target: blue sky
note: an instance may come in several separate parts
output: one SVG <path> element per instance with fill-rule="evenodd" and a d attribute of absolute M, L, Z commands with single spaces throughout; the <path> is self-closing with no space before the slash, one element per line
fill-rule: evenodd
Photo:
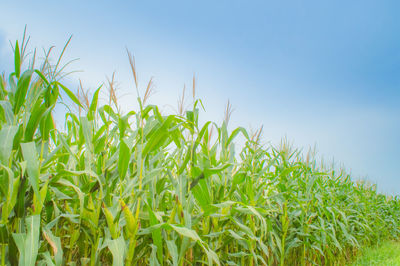
<path fill-rule="evenodd" d="M 398 170 L 400 163 L 400 22 L 398 18 L 400 2 L 396 1 L 128 1 L 64 1 L 19 1 L 17 6 L 14 1 L 3 1 L 0 19 L 0 70 L 8 71 L 12 58 L 8 41 L 20 38 L 26 23 L 31 37 L 31 47 L 47 48 L 55 44 L 59 51 L 70 35 L 74 35 L 66 55 L 66 59 L 81 58 L 69 68 L 84 71 L 73 75 L 66 81 L 75 87 L 77 78 L 81 78 L 85 87 L 94 89 L 115 71 L 120 88 L 121 104 L 125 109 L 134 108 L 135 94 L 125 47 L 135 54 L 141 87 L 145 86 L 150 77 L 154 75 L 156 94 L 150 99 L 168 111 L 175 105 L 184 83 L 190 87 L 193 72 L 197 75 L 198 93 L 205 105 L 204 119 L 221 121 L 225 104 L 229 98 L 234 107 L 231 127 L 240 125 L 255 129 L 264 124 L 264 141 L 277 144 L 284 135 L 296 146 L 306 148 L 316 145 L 320 155 L 328 161 L 333 158 L 351 172 L 354 178 L 366 178 L 378 185 L 379 190 L 388 193 L 400 193 L 400 181 Z"/>

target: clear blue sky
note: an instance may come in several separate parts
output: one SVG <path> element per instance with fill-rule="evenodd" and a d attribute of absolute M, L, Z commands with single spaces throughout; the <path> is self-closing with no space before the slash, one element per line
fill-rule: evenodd
<path fill-rule="evenodd" d="M 398 169 L 400 165 L 400 49 L 400 1 L 234 1 L 63 1 L 3 1 L 1 5 L 0 28 L 0 71 L 8 71 L 12 59 L 8 41 L 20 38 L 26 23 L 31 37 L 31 47 L 47 48 L 54 44 L 60 50 L 70 35 L 74 35 L 66 55 L 67 59 L 80 58 L 70 69 L 85 71 L 71 76 L 71 86 L 76 86 L 76 78 L 81 78 L 85 87 L 94 89 L 116 70 L 120 89 L 121 103 L 127 110 L 136 99 L 125 48 L 126 47 L 134 53 L 139 74 L 139 80 L 143 88 L 151 76 L 155 76 L 156 92 L 151 101 L 162 105 L 167 112 L 170 104 L 174 106 L 185 82 L 190 87 L 192 75 L 196 73 L 199 94 L 206 106 L 205 119 L 221 121 L 225 104 L 229 98 L 234 107 L 231 127 L 239 125 L 254 129 L 264 124 L 264 140 L 277 144 L 284 135 L 297 146 L 306 148 L 316 144 L 320 155 L 328 161 L 332 159 L 352 172 L 354 178 L 366 178 L 377 184 L 380 191 L 400 194 L 400 178 Z"/>

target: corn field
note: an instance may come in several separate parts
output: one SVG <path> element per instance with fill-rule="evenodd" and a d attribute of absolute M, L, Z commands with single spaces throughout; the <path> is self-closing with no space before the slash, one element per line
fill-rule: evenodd
<path fill-rule="evenodd" d="M 177 114 L 164 115 L 156 105 L 147 104 L 152 82 L 142 90 L 138 85 L 134 60 L 128 53 L 138 94 L 138 109 L 125 113 L 119 108 L 113 82 L 96 90 L 91 97 L 81 91 L 78 96 L 60 82 L 66 69 L 61 64 L 62 52 L 55 64 L 50 63 L 50 49 L 36 69 L 35 53 L 26 54 L 27 40 L 14 44 L 14 71 L 7 77 L 3 74 L 0 80 L 0 241 L 1 265 L 272 265 L 342 265 L 353 259 L 360 247 L 388 238 L 396 239 L 399 235 L 400 210 L 399 199 L 379 194 L 375 187 L 362 182 L 354 183 L 345 172 L 325 167 L 313 157 L 293 148 L 284 141 L 280 146 L 261 145 L 261 130 L 251 134 L 241 127 L 228 131 L 229 107 L 225 121 L 219 124 L 213 122 L 199 123 L 199 115 L 203 104 L 195 96 L 195 82 L 193 82 L 193 102 L 187 109 L 181 107 Z M 64 129 L 57 128 L 54 117 L 55 107 L 66 107 Z M 100 106 L 99 93 L 107 93 L 108 99 Z M 241 148 L 235 148 L 237 137 L 245 140 Z"/>

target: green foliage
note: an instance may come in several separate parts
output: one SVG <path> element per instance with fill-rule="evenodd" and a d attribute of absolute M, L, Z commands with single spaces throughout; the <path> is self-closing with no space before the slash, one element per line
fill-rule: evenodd
<path fill-rule="evenodd" d="M 1 77 L 0 110 L 0 208 L 1 212 L 0 239 L 2 264 L 39 265 L 70 265 L 74 263 L 85 265 L 177 265 L 204 264 L 243 265 L 299 265 L 344 264 L 361 247 L 382 239 L 398 238 L 400 216 L 399 199 L 379 194 L 374 187 L 363 183 L 353 183 L 348 175 L 321 167 L 311 158 L 303 159 L 302 154 L 284 143 L 279 147 L 265 147 L 260 144 L 258 133 L 251 135 L 243 127 L 228 131 L 227 121 L 220 125 L 209 122 L 199 125 L 199 100 L 195 99 L 191 109 L 180 115 L 162 115 L 156 106 L 146 104 L 148 89 L 144 98 L 138 98 L 140 109 L 122 115 L 118 108 L 111 85 L 109 103 L 100 107 L 99 87 L 90 101 L 76 95 L 59 81 L 60 71 L 50 65 L 46 59 L 41 69 L 23 68 L 24 50 L 15 44 L 15 72 L 11 73 L 7 82 Z M 58 130 L 55 126 L 53 114 L 56 105 L 74 103 L 80 112 L 68 111 L 65 116 L 65 130 Z M 234 147 L 235 140 L 239 135 L 245 139 L 245 144 L 239 152 Z"/>
<path fill-rule="evenodd" d="M 400 244 L 395 241 L 384 241 L 370 247 L 361 250 L 360 255 L 357 259 L 352 265 L 357 266 L 375 266 L 381 265 L 396 266 L 400 265 Z"/>

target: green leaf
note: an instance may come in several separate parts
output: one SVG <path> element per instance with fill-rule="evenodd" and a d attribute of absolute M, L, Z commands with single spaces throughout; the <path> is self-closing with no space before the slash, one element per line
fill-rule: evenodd
<path fill-rule="evenodd" d="M 158 148 L 167 138 L 169 131 L 168 133 L 168 128 L 174 119 L 174 115 L 170 115 L 155 132 L 147 142 L 144 149 L 143 150 L 143 159 L 150 152 Z"/>
<path fill-rule="evenodd" d="M 90 120 L 93 119 L 94 119 L 95 112 L 97 109 L 98 98 L 100 90 L 102 86 L 100 86 L 95 92 L 94 94 L 89 108 L 88 117 Z"/>
<path fill-rule="evenodd" d="M 127 116 L 123 116 L 125 117 L 120 117 L 118 120 L 119 136 L 121 140 L 125 135 L 126 128 L 129 126 L 128 118 L 130 117 Z"/>
<path fill-rule="evenodd" d="M 13 234 L 14 240 L 18 248 L 20 256 L 19 257 L 19 266 L 34 266 L 36 262 L 39 246 L 40 217 L 40 215 L 36 215 L 25 218 L 26 225 L 26 229 L 27 229 L 26 233 Z"/>
<path fill-rule="evenodd" d="M 20 266 L 24 266 L 25 260 L 25 252 L 27 252 L 25 249 L 26 234 L 24 233 L 13 233 L 12 235 L 15 243 L 17 247 L 19 252 L 18 265 Z"/>
<path fill-rule="evenodd" d="M 208 168 L 204 169 L 204 172 L 205 176 L 209 177 L 210 176 L 214 174 L 218 174 L 217 173 L 221 172 L 230 166 L 232 165 L 230 164 L 223 164 L 223 165 L 216 167 Z"/>
<path fill-rule="evenodd" d="M 233 131 L 229 137 L 225 147 L 228 147 L 229 145 L 237 135 L 241 132 L 246 138 L 247 139 L 249 139 L 249 136 L 245 128 L 241 127 L 236 128 L 234 131 Z"/>
<path fill-rule="evenodd" d="M 157 259 L 157 246 L 156 246 L 152 244 L 150 244 L 150 246 L 152 249 L 149 260 L 150 262 L 150 266 L 160 266 L 160 264 Z"/>
<path fill-rule="evenodd" d="M 21 62 L 21 58 L 19 46 L 18 41 L 16 41 L 16 43 L 14 53 L 14 57 L 15 71 L 16 77 L 19 78 L 20 76 Z"/>
<path fill-rule="evenodd" d="M 12 107 L 9 101 L 0 101 L 0 107 L 2 107 L 4 111 L 7 124 L 12 125 L 14 122 L 14 116 L 13 112 Z"/>
<path fill-rule="evenodd" d="M 40 121 L 40 125 L 39 127 L 42 138 L 46 141 L 48 141 L 50 137 L 50 133 L 52 133 L 55 128 L 55 123 L 53 119 L 52 112 L 51 114 L 52 108 L 50 108 L 52 107 L 48 108 L 42 116 L 42 118 Z"/>
<path fill-rule="evenodd" d="M 194 186 L 192 190 L 195 198 L 205 213 L 204 215 L 206 216 L 216 208 L 210 205 L 212 203 L 211 201 L 210 190 L 205 179 L 201 179 L 196 186 Z"/>
<path fill-rule="evenodd" d="M 214 263 L 215 261 L 216 265 L 220 265 L 220 262 L 218 256 L 215 252 L 208 248 L 206 248 L 205 251 L 207 255 L 208 260 L 208 264 L 211 265 L 213 265 L 213 261 Z"/>
<path fill-rule="evenodd" d="M 7 226 L 4 224 L 0 224 L 0 245 L 4 244 L 8 244 L 9 242 Z"/>
<path fill-rule="evenodd" d="M 0 188 L 2 188 L 3 192 L 4 193 L 6 197 L 5 202 L 2 208 L 2 221 L 5 222 L 8 220 L 9 216 L 13 209 L 16 203 L 18 193 L 18 189 L 20 184 L 20 177 L 18 176 L 14 179 L 14 174 L 12 170 L 4 165 L 0 165 L 5 171 L 7 173 L 8 179 L 9 180 L 3 179 L 5 176 L 4 174 L 0 179 L 1 185 L 0 183 Z"/>
<path fill-rule="evenodd" d="M 69 181 L 65 179 L 62 179 L 57 182 L 62 185 L 68 187 L 70 187 L 74 190 L 78 197 L 80 205 L 79 208 L 79 214 L 82 216 L 84 209 L 84 195 L 80 189 L 80 188 L 73 184 Z"/>
<path fill-rule="evenodd" d="M 195 241 L 202 241 L 198 234 L 193 230 L 185 227 L 173 225 L 171 223 L 169 226 L 179 234 L 186 237 L 190 238 Z"/>
<path fill-rule="evenodd" d="M 61 245 L 61 241 L 60 237 L 57 237 L 52 234 L 51 230 L 44 228 L 42 228 L 44 237 L 46 239 L 50 246 L 53 251 L 55 261 L 57 266 L 61 266 L 63 263 L 63 250 Z"/>
<path fill-rule="evenodd" d="M 101 114 L 104 112 L 107 113 L 110 117 L 114 119 L 114 121 L 118 121 L 119 117 L 113 110 L 109 105 L 105 105 L 99 108 L 100 115 Z M 102 116 L 102 119 L 105 124 L 107 122 L 107 118 L 106 120 L 105 116 L 101 115 Z"/>
<path fill-rule="evenodd" d="M 32 141 L 34 135 L 38 127 L 39 123 L 47 114 L 51 112 L 52 107 L 46 108 L 47 107 L 39 102 L 33 107 L 26 129 L 25 134 L 25 141 Z"/>
<path fill-rule="evenodd" d="M 125 178 L 127 171 L 130 159 L 131 153 L 129 148 L 125 141 L 126 140 L 121 140 L 120 145 L 118 163 L 118 169 L 120 180 L 122 180 Z"/>
<path fill-rule="evenodd" d="M 228 231 L 234 239 L 239 240 L 244 240 L 244 238 L 242 237 L 237 233 L 232 230 L 228 230 Z"/>
<path fill-rule="evenodd" d="M 36 196 L 41 201 L 41 197 L 39 191 L 39 158 L 36 149 L 35 143 L 34 142 L 30 142 L 28 143 L 21 143 L 22 153 L 24 158 L 27 163 L 27 169 L 29 180 L 30 183 L 33 189 Z"/>
<path fill-rule="evenodd" d="M 178 261 L 179 257 L 177 247 L 175 243 L 175 241 L 171 240 L 166 240 L 168 250 L 171 257 L 172 257 L 173 263 L 174 266 L 178 266 Z"/>
<path fill-rule="evenodd" d="M 26 213 L 25 206 L 25 194 L 28 184 L 27 178 L 22 178 L 19 186 L 17 198 L 17 202 L 15 208 L 15 213 L 18 218 L 21 218 L 25 216 L 25 211 Z M 22 162 L 26 165 L 26 161 Z M 25 170 L 21 172 L 25 174 Z"/>
<path fill-rule="evenodd" d="M 7 93 L 6 88 L 5 89 L 6 84 L 5 80 L 4 80 L 2 75 L 0 75 L 0 100 L 2 100 L 6 97 Z"/>
<path fill-rule="evenodd" d="M 24 105 L 31 78 L 33 71 L 31 70 L 26 70 L 22 75 L 18 81 L 17 85 L 17 89 L 15 94 L 14 109 L 14 114 L 18 114 L 20 110 L 23 105 Z"/>
<path fill-rule="evenodd" d="M 92 124 L 88 119 L 87 117 L 80 117 L 80 120 L 84 138 L 85 138 L 86 143 L 90 150 L 91 151 L 93 151 L 92 132 L 93 134 L 92 128 Z"/>
<path fill-rule="evenodd" d="M 123 266 L 124 264 L 125 257 L 126 253 L 126 248 L 124 239 L 122 235 L 117 239 L 112 240 L 108 240 L 107 245 L 112 254 L 113 258 L 113 266 Z"/>
<path fill-rule="evenodd" d="M 42 257 L 44 257 L 45 263 L 46 261 L 46 266 L 56 266 L 56 263 L 55 265 L 51 257 L 49 252 L 47 251 L 43 253 L 41 253 Z M 42 261 L 38 263 L 38 266 L 40 265 L 41 266 L 44 262 Z"/>
<path fill-rule="evenodd" d="M 0 162 L 4 165 L 9 165 L 9 161 L 12 150 L 13 142 L 14 137 L 18 130 L 18 126 L 4 126 L 0 131 Z"/>
<path fill-rule="evenodd" d="M 34 214 L 40 214 L 42 210 L 45 198 L 46 198 L 47 191 L 48 185 L 49 180 L 47 180 L 45 184 L 44 184 L 40 190 L 40 198 L 38 199 L 35 194 L 33 198 L 33 203 L 35 208 L 34 209 Z"/>
<path fill-rule="evenodd" d="M 60 86 L 63 90 L 73 102 L 83 109 L 84 108 L 77 97 L 76 97 L 74 93 L 72 92 L 66 87 L 62 84 L 58 82 L 55 83 Z"/>
<path fill-rule="evenodd" d="M 34 70 L 35 73 L 44 81 L 47 86 L 50 85 L 49 81 L 47 79 L 43 74 L 43 73 L 38 70 Z"/>
<path fill-rule="evenodd" d="M 161 265 L 163 265 L 163 246 L 162 241 L 161 228 L 159 228 L 152 231 L 152 236 L 153 242 L 156 246 L 157 254 L 158 259 Z M 154 213 L 149 205 L 147 205 L 147 209 L 149 214 L 150 221 L 150 225 L 152 226 L 158 224 L 159 224 L 159 222 L 156 217 Z"/>
<path fill-rule="evenodd" d="M 199 144 L 200 144 L 201 140 L 203 137 L 205 133 L 208 129 L 208 127 L 211 122 L 209 121 L 207 122 L 206 122 L 200 131 L 196 139 L 193 149 L 194 152 Z"/>

